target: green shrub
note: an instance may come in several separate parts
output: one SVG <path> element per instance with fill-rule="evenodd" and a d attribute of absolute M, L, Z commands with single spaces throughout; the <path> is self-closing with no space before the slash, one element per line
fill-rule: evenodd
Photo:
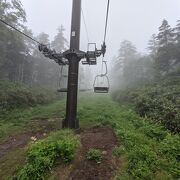
<path fill-rule="evenodd" d="M 54 133 L 53 133 L 46 139 L 38 141 L 34 143 L 30 144 L 27 150 L 27 164 L 20 170 L 19 171 L 17 175 L 17 179 L 21 180 L 22 179 L 44 179 L 44 177 L 45 173 L 49 171 L 57 161 L 58 159 L 61 163 L 65 163 L 65 164 L 70 162 L 74 159 L 76 151 L 79 145 L 79 141 L 72 131 L 68 130 L 65 130 Z"/>
<path fill-rule="evenodd" d="M 163 124 L 166 128 L 176 133 L 180 132 L 180 106 L 179 108 L 180 100 L 180 77 L 168 76 L 167 77 L 158 82 L 137 88 L 137 87 L 129 89 L 127 89 L 124 91 L 117 91 L 112 94 L 113 99 L 118 102 L 125 103 L 130 103 L 134 105 L 135 109 L 140 115 L 144 117 L 148 117 L 155 121 L 155 122 Z"/>
<path fill-rule="evenodd" d="M 134 131 L 126 129 L 121 128 L 123 129 L 118 128 L 117 133 L 116 131 L 117 135 L 118 136 L 119 136 L 124 145 L 128 151 L 132 149 L 132 148 L 138 144 L 142 144 L 146 145 L 147 142 L 145 141 L 147 141 L 145 137 L 142 134 L 138 133 L 134 133 Z"/>
<path fill-rule="evenodd" d="M 159 146 L 161 153 L 166 154 L 169 159 L 174 160 L 174 159 L 178 161 L 180 161 L 180 136 L 178 135 L 173 135 L 173 136 L 170 134 L 168 134 L 164 140 L 160 143 L 160 148 Z"/>
<path fill-rule="evenodd" d="M 5 81 L 0 81 L 0 113 L 1 113 L 12 110 L 18 108 L 30 107 L 34 106 L 38 104 L 46 104 L 51 101 L 54 100 L 55 100 L 56 96 L 55 93 L 49 90 L 42 88 L 33 88 L 23 84 L 19 83 L 13 83 Z"/>
<path fill-rule="evenodd" d="M 153 176 L 153 172 L 155 172 L 156 171 L 159 164 L 158 158 L 155 152 L 153 152 L 151 148 L 150 148 L 146 145 L 142 145 L 138 146 L 135 146 L 131 152 L 130 151 L 129 156 L 128 173 L 130 174 L 136 179 L 144 179 Z"/>
<path fill-rule="evenodd" d="M 165 131 L 165 128 L 161 126 L 159 126 L 152 124 L 145 124 L 147 125 L 143 124 L 145 125 L 139 128 L 139 130 L 143 132 L 145 135 L 151 138 L 154 138 L 159 141 L 163 140 L 167 135 L 167 131 Z"/>
<path fill-rule="evenodd" d="M 87 159 L 89 160 L 93 160 L 97 162 L 95 163 L 100 163 L 102 159 L 102 152 L 100 150 L 96 149 L 90 149 L 87 154 Z"/>
<path fill-rule="evenodd" d="M 160 143 L 159 148 L 159 152 L 161 156 L 166 156 L 168 160 L 168 164 L 166 165 L 166 169 L 173 175 L 174 179 L 179 179 L 180 177 L 180 168 L 179 170 L 180 164 L 180 136 L 178 135 L 174 135 L 168 134 L 164 140 Z"/>

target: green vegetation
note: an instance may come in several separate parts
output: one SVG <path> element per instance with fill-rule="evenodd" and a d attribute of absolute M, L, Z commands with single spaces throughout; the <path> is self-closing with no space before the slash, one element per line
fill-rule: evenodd
<path fill-rule="evenodd" d="M 110 98 L 104 96 L 86 97 L 82 97 L 79 105 L 78 114 L 81 123 L 81 127 L 100 126 L 110 126 L 115 132 L 119 141 L 119 146 L 115 147 L 113 153 L 115 157 L 123 157 L 124 163 L 123 169 L 116 178 L 119 179 L 164 179 L 180 179 L 180 137 L 178 134 L 180 131 L 180 75 L 180 19 L 175 27 L 170 27 L 168 21 L 164 19 L 159 29 L 158 34 L 154 34 L 148 44 L 149 54 L 144 56 L 139 53 L 134 45 L 128 40 L 121 42 L 120 48 L 117 57 L 113 60 L 112 77 L 115 88 L 120 89 L 120 87 L 127 88 L 123 91 L 119 90 L 113 94 L 114 103 Z M 47 104 L 58 98 L 54 92 L 45 89 L 33 87 L 38 85 L 54 89 L 58 82 L 62 85 L 67 84 L 64 82 L 59 82 L 67 72 L 67 68 L 59 75 L 59 66 L 52 61 L 49 61 L 39 53 L 35 47 L 35 43 L 5 26 L 7 25 L 1 24 L 0 33 L 1 40 L 0 49 L 0 79 L 9 81 L 0 81 L 0 139 L 1 141 L 17 133 L 21 134 L 31 132 L 44 132 L 43 126 L 48 126 L 50 130 L 58 129 L 60 123 L 61 117 L 64 117 L 65 107 L 64 102 L 56 102 L 50 105 Z M 27 147 L 27 162 L 18 172 L 16 179 L 43 179 L 46 174 L 58 161 L 65 164 L 73 160 L 76 150 L 79 145 L 79 141 L 72 131 L 65 130 L 51 134 L 48 138 L 31 144 Z M 53 49 L 57 51 L 62 52 L 68 48 L 67 41 L 64 37 L 64 30 L 63 26 L 58 28 L 58 32 L 51 43 L 48 35 L 42 32 L 35 38 L 33 32 L 24 25 L 26 21 L 26 13 L 20 1 L 16 0 L 10 1 L 0 0 L 0 13 L 4 20 L 44 44 L 51 44 Z M 0 158 L 0 178 L 5 177 L 10 171 L 14 172 L 15 168 L 16 162 L 24 163 L 25 153 L 26 148 L 5 154 L 4 158 Z M 94 160 L 97 162 L 101 161 L 102 155 L 100 151 L 92 148 L 87 155 L 87 159 Z M 81 78 L 84 78 L 86 72 L 82 70 Z M 1 168 L 6 169 L 2 172 Z M 140 87 L 132 87 L 136 85 Z"/>
<path fill-rule="evenodd" d="M 90 160 L 96 161 L 96 163 L 101 163 L 102 157 L 102 152 L 100 150 L 96 149 L 90 149 L 87 154 L 87 159 Z"/>
<path fill-rule="evenodd" d="M 75 136 L 73 132 L 69 130 L 62 130 L 55 133 L 53 133 L 47 138 L 30 144 L 27 149 L 27 162 L 25 166 L 21 169 L 19 171 L 16 178 L 17 179 L 21 180 L 22 179 L 44 179 L 45 174 L 54 166 L 57 161 L 65 164 L 70 162 L 74 159 L 76 151 L 80 144 L 78 139 L 77 136 Z"/>
<path fill-rule="evenodd" d="M 9 179 L 13 179 L 10 177 L 12 177 L 19 167 L 23 165 L 26 159 L 25 154 L 26 151 L 25 148 L 20 148 L 22 149 L 18 149 L 10 152 L 4 156 L 3 155 L 0 159 L 0 177 L 1 177 L 0 179 L 4 180 Z"/>
<path fill-rule="evenodd" d="M 124 146 L 116 146 L 113 150 L 113 154 L 115 157 L 119 157 L 125 154 L 126 150 Z"/>
<path fill-rule="evenodd" d="M 123 165 L 115 178 L 116 179 L 147 179 L 151 180 L 168 179 L 170 180 L 179 178 L 179 169 L 180 165 L 179 161 L 180 155 L 179 156 L 180 148 L 180 136 L 177 134 L 173 134 L 163 126 L 155 123 L 146 117 L 141 117 L 128 105 L 120 105 L 104 95 L 100 96 L 93 96 L 89 95 L 80 98 L 78 112 L 81 127 L 102 126 L 109 126 L 114 130 L 119 141 L 119 145 L 114 148 L 113 154 L 116 158 L 120 158 Z M 76 136 L 70 131 L 60 131 L 51 135 L 46 139 L 36 142 L 28 146 L 27 151 L 27 162 L 24 167 L 18 171 L 18 178 L 25 177 L 32 173 L 33 175 L 37 175 L 36 180 L 40 177 L 45 177 L 49 170 L 59 162 L 66 163 L 70 161 L 74 156 L 75 149 L 77 149 L 78 141 Z M 46 106 L 42 106 L 36 109 L 38 107 L 33 108 L 32 112 L 28 115 L 27 111 L 21 112 L 25 116 L 24 121 L 18 122 L 20 123 L 27 122 L 28 117 L 45 117 L 52 118 L 58 111 L 59 115 L 64 116 L 64 103 L 59 102 Z M 88 157 L 93 159 L 98 163 L 103 154 L 92 150 L 88 153 Z M 12 164 L 8 159 L 7 169 L 11 163 L 14 167 L 15 161 Z M 11 120 L 16 119 L 15 112 Z M 61 109 L 62 113 L 58 110 Z M 5 169 L 4 165 L 2 169 Z"/>
<path fill-rule="evenodd" d="M 113 94 L 113 99 L 118 102 L 121 103 L 130 103 L 134 106 L 136 111 L 142 116 L 151 118 L 154 122 L 163 124 L 165 127 L 173 132 L 180 132 L 180 111 L 179 107 L 180 101 L 180 80 L 179 76 L 175 76 L 171 75 L 172 76 L 167 76 L 156 83 L 146 85 L 146 86 L 142 87 L 127 89 L 123 91 L 118 91 Z"/>
<path fill-rule="evenodd" d="M 46 105 L 39 105 L 37 106 L 24 109 L 17 109 L 0 115 L 0 143 L 3 143 L 2 144 L 8 140 L 10 136 L 16 138 L 16 134 L 22 134 L 22 136 L 28 136 L 32 134 L 40 133 L 59 130 L 61 127 L 61 118 L 64 117 L 64 113 L 65 105 L 64 101 L 61 101 Z M 7 179 L 7 177 L 12 177 L 12 176 L 15 172 L 19 166 L 25 163 L 26 155 L 26 146 L 24 150 L 24 148 L 16 149 L 12 151 L 11 150 L 4 156 L 0 158 L 0 177 L 3 179 Z"/>
<path fill-rule="evenodd" d="M 9 29 L 5 24 L 1 23 L 0 26 L 0 62 L 0 80 L 8 80 L 12 82 L 20 82 L 28 85 L 33 86 L 39 85 L 48 88 L 53 89 L 57 88 L 57 82 L 59 82 L 59 66 L 55 63 L 42 56 L 38 49 L 32 40 L 23 36 L 12 29 Z M 68 43 L 64 35 L 65 30 L 63 26 L 57 27 L 57 33 L 53 35 L 55 36 L 51 42 L 49 35 L 41 31 L 36 37 L 33 33 L 32 30 L 28 28 L 25 22 L 27 22 L 26 13 L 23 4 L 20 0 L 14 0 L 10 1 L 2 0 L 0 2 L 0 15 L 2 19 L 18 29 L 20 29 L 26 34 L 44 44 L 51 44 L 51 48 L 59 52 L 65 51 L 68 47 Z M 61 85 L 65 85 L 62 81 Z"/>
<path fill-rule="evenodd" d="M 147 118 L 142 118 L 132 110 L 129 106 L 125 105 L 120 105 L 110 100 L 110 98 L 104 96 L 100 97 L 95 96 L 95 97 L 88 98 L 82 97 L 79 109 L 79 115 L 80 121 L 83 126 L 97 125 L 102 126 L 106 125 L 112 127 L 115 131 L 120 143 L 120 146 L 115 148 L 113 154 L 118 157 L 126 156 L 127 162 L 123 162 L 123 165 L 127 163 L 127 167 L 121 172 L 117 179 L 156 179 L 179 179 L 179 165 L 180 139 L 179 135 L 173 135 L 162 126 L 155 124 Z"/>
<path fill-rule="evenodd" d="M 18 83 L 11 83 L 7 81 L 0 81 L 0 113 L 4 113 L 11 110 L 18 108 L 21 108 L 32 107 L 36 105 L 46 104 L 50 102 L 51 102 L 57 98 L 54 92 L 41 88 L 32 88 L 28 86 Z"/>
<path fill-rule="evenodd" d="M 131 41 L 126 40 L 121 42 L 117 57 L 116 56 L 114 60 L 114 64 L 111 75 L 113 87 L 117 90 L 113 95 L 114 100 L 120 103 L 130 103 L 134 106 L 136 111 L 143 117 L 147 117 L 151 119 L 156 123 L 162 124 L 168 129 L 176 133 L 180 132 L 180 110 L 179 106 L 180 102 L 180 53 L 179 49 L 180 45 L 180 21 L 177 21 L 176 27 L 171 27 L 168 22 L 165 18 L 158 30 L 158 34 L 153 34 L 148 44 L 149 54 L 143 56 L 138 52 L 136 48 Z"/>
<path fill-rule="evenodd" d="M 39 105 L 37 106 L 24 109 L 16 109 L 10 112 L 5 112 L 7 113 L 0 114 L 0 139 L 15 133 L 22 131 L 28 131 L 32 129 L 32 130 L 36 131 L 44 125 L 41 124 L 51 124 L 55 127 L 60 127 L 60 118 L 64 118 L 64 113 L 65 105 L 64 101 L 60 101 L 51 104 L 45 105 Z M 58 122 L 55 122 L 55 118 L 57 118 L 58 116 Z M 48 120 L 51 119 L 54 118 L 52 123 Z"/>

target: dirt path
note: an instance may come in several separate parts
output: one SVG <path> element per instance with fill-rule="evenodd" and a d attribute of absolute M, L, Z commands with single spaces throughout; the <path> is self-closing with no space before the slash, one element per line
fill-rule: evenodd
<path fill-rule="evenodd" d="M 36 122 L 38 122 L 36 128 L 38 129 L 32 128 L 34 127 L 29 127 L 29 130 L 25 132 L 20 133 L 15 135 L 9 136 L 5 141 L 1 142 L 0 143 L 0 158 L 12 151 L 25 146 L 32 140 L 31 138 L 41 139 L 47 136 L 48 134 L 49 133 L 56 129 L 56 127 L 54 127 L 55 121 L 51 122 L 48 122 L 48 118 L 47 120 L 40 120 Z M 37 128 L 38 126 L 39 128 L 39 129 Z"/>
<path fill-rule="evenodd" d="M 102 127 L 103 128 L 98 128 L 94 128 L 86 129 L 81 131 L 79 134 L 81 138 L 81 142 L 82 146 L 78 154 L 76 159 L 72 165 L 72 166 L 64 168 L 64 171 L 60 170 L 57 174 L 58 179 L 62 179 L 64 176 L 63 180 L 67 179 L 70 180 L 110 180 L 113 176 L 116 169 L 112 159 L 112 151 L 117 142 L 116 138 L 112 130 L 113 129 Z M 55 129 L 51 127 L 47 123 L 44 127 L 44 128 L 37 132 L 28 132 L 24 133 L 11 137 L 8 138 L 8 140 L 0 144 L 0 157 L 2 157 L 12 151 L 24 147 L 31 139 L 31 137 L 37 137 L 35 138 L 40 139 L 47 135 L 51 131 Z M 102 160 L 100 164 L 97 164 L 96 162 L 88 160 L 86 158 L 87 152 L 92 148 L 98 149 L 103 152 L 103 156 Z"/>
<path fill-rule="evenodd" d="M 9 153 L 9 152 L 19 148 L 22 148 L 23 147 L 31 141 L 31 137 L 36 137 L 34 138 L 40 139 L 44 137 L 46 135 L 43 132 L 31 133 L 30 132 L 28 133 L 19 134 L 13 137 L 8 138 L 8 140 L 4 142 L 4 143 L 0 145 L 0 158 L 5 155 Z"/>
<path fill-rule="evenodd" d="M 110 180 L 113 176 L 115 168 L 115 165 L 113 164 L 112 157 L 112 151 L 117 142 L 116 138 L 111 128 L 91 128 L 91 129 L 85 130 L 80 133 L 82 146 L 77 159 L 74 164 L 74 168 L 70 174 L 69 178 L 67 179 L 72 180 Z M 86 159 L 86 155 L 90 148 L 93 148 L 101 150 L 103 152 L 103 156 L 102 160 L 100 164 L 95 163 L 97 162 L 91 161 Z"/>

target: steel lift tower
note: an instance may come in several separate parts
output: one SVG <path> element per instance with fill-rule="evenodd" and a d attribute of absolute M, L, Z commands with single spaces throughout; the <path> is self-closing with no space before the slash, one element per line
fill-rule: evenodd
<path fill-rule="evenodd" d="M 72 11 L 71 33 L 70 36 L 70 49 L 62 53 L 58 53 L 54 50 L 49 49 L 46 45 L 40 44 L 39 46 L 39 50 L 47 57 L 54 60 L 54 61 L 60 65 L 67 65 L 69 66 L 68 73 L 68 85 L 67 90 L 66 90 L 62 92 L 67 92 L 66 111 L 66 116 L 62 124 L 63 128 L 71 128 L 75 129 L 79 128 L 79 122 L 77 118 L 77 103 L 78 83 L 78 79 L 79 63 L 81 59 L 85 59 L 82 63 L 82 64 L 87 65 L 95 65 L 97 64 L 96 59 L 98 57 L 105 54 L 106 50 L 105 40 L 100 50 L 97 49 L 95 43 L 90 43 L 89 42 L 88 47 L 93 45 L 94 49 L 89 50 L 89 47 L 87 51 L 88 52 L 84 52 L 80 50 L 79 51 L 80 41 L 80 36 L 81 14 L 81 0 L 73 0 Z"/>

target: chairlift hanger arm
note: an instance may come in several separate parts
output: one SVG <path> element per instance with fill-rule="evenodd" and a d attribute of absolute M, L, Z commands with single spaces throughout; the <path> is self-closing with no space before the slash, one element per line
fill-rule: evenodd
<path fill-rule="evenodd" d="M 63 60 L 63 55 L 62 53 L 58 53 L 54 50 L 49 49 L 47 46 L 47 45 L 40 44 L 38 47 L 39 51 L 42 52 L 45 57 L 52 59 L 57 63 L 60 65 L 66 65 L 68 64 L 68 60 L 67 62 L 64 58 Z"/>
<path fill-rule="evenodd" d="M 106 46 L 104 42 L 103 45 L 102 45 L 100 50 L 99 51 L 96 47 L 96 43 L 88 43 L 88 49 L 87 53 L 85 55 L 86 61 L 82 61 L 82 64 L 85 65 L 96 65 L 97 63 L 97 57 L 100 57 L 102 54 L 104 57 L 106 50 Z M 94 50 L 92 51 L 93 50 L 89 50 L 89 46 L 92 45 L 94 45 Z"/>

